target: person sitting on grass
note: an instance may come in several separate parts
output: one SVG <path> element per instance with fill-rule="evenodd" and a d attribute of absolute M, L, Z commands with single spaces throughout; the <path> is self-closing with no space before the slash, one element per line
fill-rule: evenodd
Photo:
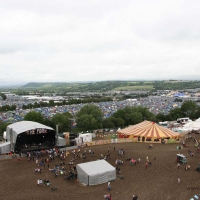
<path fill-rule="evenodd" d="M 44 182 L 44 186 L 49 186 L 50 184 L 49 180 L 46 180 L 45 178 Z"/>
<path fill-rule="evenodd" d="M 187 164 L 185 167 L 185 170 L 189 170 L 190 169 L 190 165 Z"/>
<path fill-rule="evenodd" d="M 104 199 L 109 200 L 111 200 L 111 195 L 110 194 L 106 194 L 105 196 L 104 194 Z"/>
<path fill-rule="evenodd" d="M 148 166 L 151 166 L 152 164 L 150 160 L 148 162 Z"/>
<path fill-rule="evenodd" d="M 128 161 L 132 159 L 129 157 L 125 159 Z"/>
<path fill-rule="evenodd" d="M 138 198 L 138 196 L 137 195 L 133 195 L 133 196 L 132 200 L 137 200 Z"/>
<path fill-rule="evenodd" d="M 40 178 L 39 183 L 41 186 L 43 182 Z"/>
<path fill-rule="evenodd" d="M 151 143 L 149 146 L 149 149 L 153 148 L 153 145 Z"/>
<path fill-rule="evenodd" d="M 186 171 L 188 168 L 186 164 L 185 169 Z"/>
<path fill-rule="evenodd" d="M 60 165 L 60 166 L 64 166 L 65 164 L 65 162 L 61 162 Z"/>

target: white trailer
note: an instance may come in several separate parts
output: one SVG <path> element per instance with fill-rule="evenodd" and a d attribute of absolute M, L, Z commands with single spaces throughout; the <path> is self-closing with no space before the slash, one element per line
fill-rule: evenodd
<path fill-rule="evenodd" d="M 78 138 L 80 139 L 82 144 L 88 142 L 92 142 L 92 133 L 88 133 L 84 134 L 80 134 Z"/>

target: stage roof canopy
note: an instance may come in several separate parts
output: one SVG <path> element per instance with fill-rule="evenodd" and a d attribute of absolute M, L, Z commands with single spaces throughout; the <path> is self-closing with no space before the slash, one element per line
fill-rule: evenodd
<path fill-rule="evenodd" d="M 7 128 L 6 132 L 10 130 L 11 129 L 12 129 L 14 133 L 19 134 L 24 132 L 28 130 L 40 129 L 44 129 L 55 130 L 52 128 L 47 126 L 36 122 L 30 121 L 19 121 L 21 122 L 17 122 L 7 126 Z"/>

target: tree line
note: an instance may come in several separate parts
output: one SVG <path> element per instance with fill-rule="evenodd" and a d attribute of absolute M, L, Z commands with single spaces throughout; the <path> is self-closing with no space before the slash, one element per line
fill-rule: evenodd
<path fill-rule="evenodd" d="M 4 112 L 17 110 L 16 109 L 16 105 L 5 105 L 1 107 L 0 108 L 0 112 Z"/>

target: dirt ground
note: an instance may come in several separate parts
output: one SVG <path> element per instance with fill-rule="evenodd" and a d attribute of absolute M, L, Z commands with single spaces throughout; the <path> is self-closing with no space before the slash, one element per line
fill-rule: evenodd
<path fill-rule="evenodd" d="M 200 194 L 199 179 L 200 173 L 194 170 L 198 167 L 200 160 L 200 155 L 198 154 L 191 157 L 188 153 L 189 148 L 192 152 L 196 152 L 197 148 L 194 145 L 194 139 L 189 139 L 185 142 L 190 146 L 180 150 L 176 149 L 177 144 L 154 144 L 153 149 L 148 149 L 148 144 L 142 143 L 132 143 L 114 144 L 89 147 L 88 148 L 94 150 L 94 157 L 91 157 L 88 153 L 86 160 L 90 161 L 99 159 L 101 153 L 106 154 L 109 148 L 111 155 L 111 159 L 107 161 L 114 166 L 116 158 L 124 160 L 124 165 L 120 166 L 122 175 L 124 175 L 124 179 L 117 178 L 116 180 L 111 182 L 112 189 L 111 190 L 112 200 L 131 200 L 133 194 L 137 194 L 140 200 L 188 200 L 196 194 Z M 46 168 L 44 168 L 41 174 L 33 172 L 37 165 L 33 161 L 29 162 L 25 156 L 20 162 L 16 159 L 0 161 L 0 175 L 1 179 L 0 194 L 2 200 L 44 199 L 77 200 L 79 199 L 84 200 L 99 200 L 104 199 L 103 195 L 108 193 L 107 188 L 107 183 L 95 186 L 84 186 L 76 180 L 70 181 L 64 180 L 63 176 L 55 177 L 55 175 Z M 187 156 L 187 161 L 191 166 L 191 170 L 185 170 L 183 165 L 181 165 L 180 169 L 177 169 L 176 156 L 177 153 L 181 153 Z M 51 191 L 49 187 L 40 186 L 38 187 L 36 183 L 37 179 L 49 179 L 52 185 L 59 189 L 56 191 Z M 129 162 L 125 159 L 126 157 L 137 158 L 141 157 L 141 162 L 135 166 L 131 166 Z M 145 169 L 146 159 L 147 155 L 152 162 L 152 166 Z M 50 163 L 50 167 L 52 167 L 56 164 L 60 164 L 61 160 L 55 157 L 55 160 Z M 122 157 L 118 155 L 118 149 L 124 149 L 125 153 Z M 83 160 L 79 159 L 75 161 L 75 165 L 84 161 Z M 65 160 L 66 164 L 71 159 L 71 155 Z M 182 183 L 178 184 L 178 176 L 181 180 Z M 199 139 L 197 134 L 192 136 Z M 81 148 L 82 153 L 86 148 Z M 156 155 L 156 160 L 152 159 Z"/>

